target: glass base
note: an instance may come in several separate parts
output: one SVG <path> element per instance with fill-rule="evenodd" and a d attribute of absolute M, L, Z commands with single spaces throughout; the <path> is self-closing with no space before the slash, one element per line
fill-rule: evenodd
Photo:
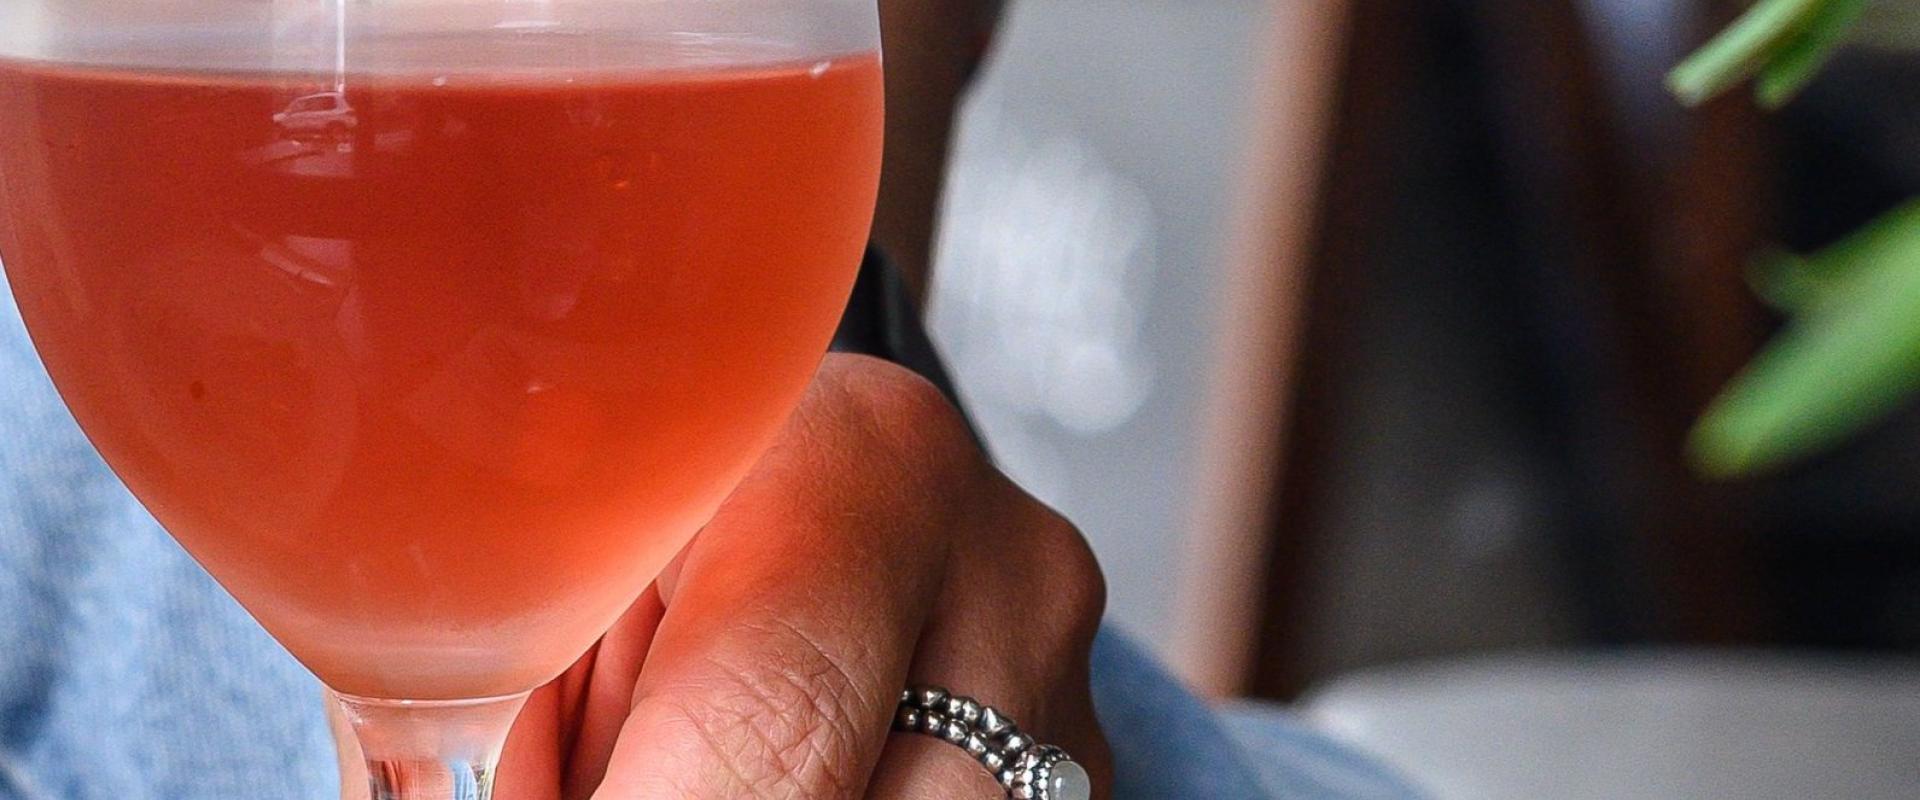
<path fill-rule="evenodd" d="M 497 763 L 509 729 L 527 700 L 528 694 L 458 701 L 383 700 L 335 694 L 365 757 L 370 800 L 490 800 Z"/>

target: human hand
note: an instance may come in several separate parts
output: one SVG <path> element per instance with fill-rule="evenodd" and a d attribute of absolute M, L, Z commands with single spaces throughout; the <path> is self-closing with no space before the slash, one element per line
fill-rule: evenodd
<path fill-rule="evenodd" d="M 1110 757 L 1092 708 L 1088 658 L 1105 599 L 1098 567 L 1078 531 L 992 469 L 955 412 L 933 387 L 899 368 L 871 358 L 831 355 L 781 437 L 684 553 L 577 666 L 533 696 L 509 739 L 495 794 L 503 800 L 629 800 L 675 798 L 998 798 L 1006 795 L 986 770 L 960 750 L 930 737 L 888 734 L 901 689 L 911 683 L 947 686 L 1009 712 L 1025 731 L 1072 754 L 1092 774 L 1099 798 L 1111 781 Z M 365 785 L 358 759 L 348 752 L 342 774 L 351 793 Z"/>

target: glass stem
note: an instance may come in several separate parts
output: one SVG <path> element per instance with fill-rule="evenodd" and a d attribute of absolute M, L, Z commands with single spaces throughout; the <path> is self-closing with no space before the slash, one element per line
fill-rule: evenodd
<path fill-rule="evenodd" d="M 336 695 L 365 757 L 370 800 L 491 800 L 495 772 L 509 729 L 527 700 L 527 695 L 455 701 L 395 701 Z"/>

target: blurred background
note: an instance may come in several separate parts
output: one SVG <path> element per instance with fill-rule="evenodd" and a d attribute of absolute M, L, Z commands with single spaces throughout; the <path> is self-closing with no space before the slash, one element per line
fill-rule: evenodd
<path fill-rule="evenodd" d="M 1665 71 L 1747 5 L 1681 0 L 1014 0 L 987 71 L 968 101 L 954 155 L 930 311 L 937 340 L 995 454 L 1015 477 L 1080 524 L 1100 552 L 1112 586 L 1111 621 L 1160 652 L 1196 687 L 1215 697 L 1293 702 L 1448 797 L 1920 797 L 1920 439 L 1920 413 L 1908 407 L 1837 449 L 1753 479 L 1704 481 L 1685 459 L 1688 432 L 1705 407 L 1783 322 L 1748 286 L 1749 258 L 1768 247 L 1816 250 L 1920 192 L 1920 58 L 1882 47 L 1851 47 L 1790 107 L 1766 114 L 1744 92 L 1686 110 L 1661 87 Z"/>

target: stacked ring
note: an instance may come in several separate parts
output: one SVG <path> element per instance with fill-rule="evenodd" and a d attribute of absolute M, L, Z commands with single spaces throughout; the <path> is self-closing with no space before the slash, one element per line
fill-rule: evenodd
<path fill-rule="evenodd" d="M 1020 730 L 1011 718 L 992 707 L 965 696 L 956 696 L 939 687 L 912 687 L 903 692 L 893 726 L 895 730 L 933 736 L 965 750 L 995 776 L 1011 800 L 1091 800 L 1092 790 L 1090 775 L 1061 748 L 1039 744 Z"/>

